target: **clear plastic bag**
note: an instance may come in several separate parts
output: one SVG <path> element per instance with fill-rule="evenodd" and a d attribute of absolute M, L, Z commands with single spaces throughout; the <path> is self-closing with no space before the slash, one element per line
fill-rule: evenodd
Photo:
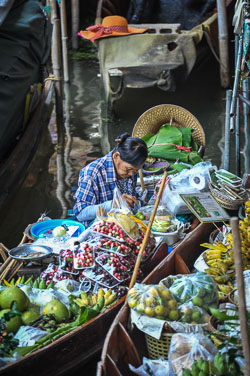
<path fill-rule="evenodd" d="M 194 362 L 200 359 L 208 360 L 212 361 L 217 350 L 211 340 L 202 334 L 197 333 L 195 334 L 191 333 L 187 334 L 183 333 L 177 333 L 172 336 L 170 345 L 168 357 L 169 361 L 170 373 L 171 376 L 182 376 L 183 372 L 183 369 L 191 369 Z"/>
<path fill-rule="evenodd" d="M 48 333 L 47 331 L 41 330 L 41 329 L 26 325 L 27 326 L 21 326 L 16 333 L 14 338 L 19 340 L 19 347 L 30 346 L 34 345 L 37 340 L 47 335 Z"/>
<path fill-rule="evenodd" d="M 198 306 L 195 306 L 192 302 L 188 302 L 181 305 L 179 308 L 181 316 L 180 318 L 180 322 L 184 323 L 195 324 L 204 324 L 208 323 L 210 316 L 204 309 Z"/>
<path fill-rule="evenodd" d="M 113 192 L 113 199 L 111 212 L 112 211 L 115 209 L 117 210 L 117 209 L 121 210 L 125 213 L 129 213 L 132 214 L 131 208 L 130 207 L 127 203 L 125 199 L 122 195 L 121 190 L 120 192 L 119 188 L 115 187 L 114 191 Z"/>
<path fill-rule="evenodd" d="M 175 321 L 179 319 L 179 313 L 177 305 L 177 302 L 170 292 L 170 290 L 163 285 L 148 285 L 136 283 L 133 288 L 129 290 L 128 295 L 128 303 L 130 307 L 138 312 L 146 315 L 150 317 L 154 317 L 160 319 L 168 321 Z"/>
<path fill-rule="evenodd" d="M 163 193 L 161 201 L 161 205 L 165 206 L 169 210 L 172 215 L 182 214 L 186 214 L 190 213 L 190 211 L 181 198 L 179 194 L 186 193 L 194 193 L 204 191 L 208 191 L 209 174 L 209 170 L 212 166 L 211 162 L 205 161 L 207 162 L 200 162 L 190 169 L 184 169 L 179 173 L 170 177 L 169 183 Z"/>
<path fill-rule="evenodd" d="M 180 275 L 176 278 L 172 284 L 169 289 L 171 293 L 175 298 L 178 302 L 183 303 L 191 302 L 195 305 L 201 307 L 206 311 L 209 312 L 209 307 L 217 308 L 219 303 L 218 296 L 218 292 L 217 287 L 213 279 L 207 274 L 203 272 L 199 272 L 191 274 L 185 275 Z"/>
<path fill-rule="evenodd" d="M 169 365 L 168 361 L 162 358 L 160 358 L 156 360 L 152 360 L 145 357 L 143 357 L 143 362 L 141 366 L 137 368 L 133 367 L 130 363 L 129 366 L 130 370 L 136 374 L 136 375 L 143 376 L 153 376 L 151 375 L 158 376 L 169 376 Z"/>

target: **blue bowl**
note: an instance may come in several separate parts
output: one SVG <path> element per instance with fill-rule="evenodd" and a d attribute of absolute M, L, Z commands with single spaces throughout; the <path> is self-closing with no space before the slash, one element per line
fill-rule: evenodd
<path fill-rule="evenodd" d="M 35 224 L 31 227 L 30 232 L 34 238 L 40 238 L 46 236 L 52 235 L 53 229 L 59 226 L 66 225 L 67 227 L 72 226 L 78 226 L 78 229 L 74 232 L 73 237 L 77 237 L 85 230 L 85 226 L 81 223 L 77 221 L 64 219 L 52 219 L 50 220 L 42 221 Z"/>

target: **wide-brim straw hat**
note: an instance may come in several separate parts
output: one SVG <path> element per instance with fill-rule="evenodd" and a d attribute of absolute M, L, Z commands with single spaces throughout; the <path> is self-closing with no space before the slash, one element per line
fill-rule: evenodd
<path fill-rule="evenodd" d="M 139 34 L 143 33 L 149 29 L 147 28 L 137 28 L 128 26 L 128 22 L 127 22 L 126 18 L 119 16 L 108 16 L 102 19 L 102 24 L 96 24 L 87 28 L 85 31 L 81 31 L 77 34 L 84 38 L 93 42 L 97 39 L 108 37 L 117 36 L 124 36 L 132 34 Z"/>
<path fill-rule="evenodd" d="M 142 137 L 148 134 L 155 134 L 158 132 L 162 125 L 167 123 L 178 128 L 192 128 L 193 130 L 192 136 L 197 143 L 202 146 L 203 150 L 202 150 L 201 154 L 203 154 L 205 149 L 205 134 L 202 126 L 195 116 L 183 107 L 175 105 L 169 104 L 162 104 L 153 107 L 147 110 L 140 116 L 136 122 L 132 133 L 133 137 Z"/>

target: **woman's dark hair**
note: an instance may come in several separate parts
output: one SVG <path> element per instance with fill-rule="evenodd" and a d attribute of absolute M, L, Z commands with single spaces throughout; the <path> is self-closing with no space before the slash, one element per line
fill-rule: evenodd
<path fill-rule="evenodd" d="M 116 139 L 117 144 L 116 147 L 114 151 L 120 153 L 120 156 L 123 161 L 128 163 L 136 167 L 142 165 L 145 161 L 148 155 L 148 151 L 146 143 L 141 139 L 137 137 L 130 137 L 128 133 L 124 133 Z"/>

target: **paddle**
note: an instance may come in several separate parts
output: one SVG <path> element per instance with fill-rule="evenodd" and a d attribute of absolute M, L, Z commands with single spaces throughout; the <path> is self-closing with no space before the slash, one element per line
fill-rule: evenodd
<path fill-rule="evenodd" d="M 138 270 L 140 266 L 142 254 L 147 244 L 148 238 L 149 237 L 153 221 L 161 198 L 165 184 L 165 183 L 167 176 L 167 172 L 165 169 L 164 173 L 160 186 L 155 203 L 153 209 L 145 235 L 139 252 L 137 258 L 133 273 L 131 279 L 129 287 L 129 289 L 132 288 L 135 282 L 137 276 Z"/>

